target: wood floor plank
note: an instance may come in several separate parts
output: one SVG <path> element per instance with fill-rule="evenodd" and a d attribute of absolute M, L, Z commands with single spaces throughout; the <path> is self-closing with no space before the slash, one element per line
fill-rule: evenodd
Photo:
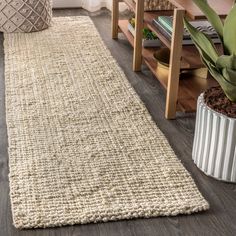
<path fill-rule="evenodd" d="M 54 16 L 86 15 L 90 15 L 106 45 L 125 73 L 128 79 L 147 107 L 154 120 L 167 137 L 171 145 L 184 165 L 192 175 L 201 192 L 210 203 L 211 209 L 206 212 L 188 216 L 166 217 L 162 217 L 150 219 L 143 219 L 95 224 L 68 226 L 60 228 L 41 229 L 33 230 L 16 230 L 12 225 L 12 219 L 10 207 L 8 175 L 7 137 L 5 113 L 4 86 L 4 65 L 3 42 L 3 35 L 0 33 L 0 236 L 104 236 L 170 236 L 174 235 L 198 236 L 236 236 L 236 185 L 220 182 L 206 176 L 198 170 L 191 159 L 191 155 L 195 121 L 195 114 L 190 114 L 184 115 L 179 113 L 176 120 L 170 121 L 164 119 L 165 99 L 165 93 L 157 80 L 153 78 L 149 70 L 143 66 L 143 73 L 134 73 L 132 70 L 132 48 L 120 33 L 119 40 L 111 40 L 111 22 L 110 13 L 106 10 L 102 10 L 95 13 L 90 13 L 81 9 L 73 9 L 69 10 L 58 10 L 54 12 Z"/>

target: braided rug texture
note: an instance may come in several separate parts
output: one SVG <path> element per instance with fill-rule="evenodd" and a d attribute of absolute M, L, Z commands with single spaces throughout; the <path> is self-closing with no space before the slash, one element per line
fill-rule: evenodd
<path fill-rule="evenodd" d="M 128 219 L 141 217 L 174 216 L 178 214 L 188 214 L 208 209 L 209 205 L 197 188 L 193 180 L 176 156 L 164 135 L 156 125 L 143 104 L 127 80 L 123 72 L 104 44 L 90 18 L 82 16 L 76 17 L 54 18 L 53 27 L 41 32 L 29 34 L 5 34 L 6 100 L 8 134 L 9 138 L 10 192 L 14 224 L 18 228 L 48 227 L 64 225 L 82 224 L 92 222 L 103 222 L 122 219 Z"/>

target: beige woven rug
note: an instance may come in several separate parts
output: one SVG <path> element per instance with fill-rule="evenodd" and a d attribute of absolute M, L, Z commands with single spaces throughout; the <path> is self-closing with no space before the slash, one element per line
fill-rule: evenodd
<path fill-rule="evenodd" d="M 89 17 L 72 17 L 70 18 L 54 18 L 53 27 L 42 32 L 27 34 L 5 34 L 6 97 L 7 120 L 9 140 L 10 192 L 14 225 L 19 228 L 46 227 L 135 218 L 141 217 L 174 216 L 178 214 L 188 214 L 208 209 L 208 204 L 201 195 L 189 174 L 177 158 L 165 137 L 151 118 L 146 108 L 128 82 L 124 74 L 105 46 L 92 22 Z"/>

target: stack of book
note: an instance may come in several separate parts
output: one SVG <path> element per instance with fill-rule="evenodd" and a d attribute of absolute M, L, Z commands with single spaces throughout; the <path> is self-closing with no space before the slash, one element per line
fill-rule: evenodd
<path fill-rule="evenodd" d="M 171 16 L 159 16 L 159 17 L 153 20 L 153 23 L 156 28 L 165 36 L 171 41 L 173 29 L 173 17 Z M 192 21 L 191 24 L 200 31 L 208 35 L 208 37 L 210 37 L 214 43 L 219 43 L 221 42 L 216 32 L 209 22 L 205 20 L 201 20 L 199 21 Z M 185 27 L 183 35 L 183 45 L 192 45 L 193 43 L 193 41 L 192 41 L 189 33 Z"/>

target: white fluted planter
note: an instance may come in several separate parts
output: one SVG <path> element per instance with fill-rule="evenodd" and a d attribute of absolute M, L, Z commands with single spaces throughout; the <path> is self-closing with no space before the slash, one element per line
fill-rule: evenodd
<path fill-rule="evenodd" d="M 195 163 L 204 173 L 217 179 L 229 182 L 236 182 L 236 119 L 230 118 L 213 110 L 207 106 L 204 102 L 203 94 L 201 94 L 198 99 L 198 103 L 197 112 L 195 134 L 194 139 L 194 143 L 192 156 Z"/>

